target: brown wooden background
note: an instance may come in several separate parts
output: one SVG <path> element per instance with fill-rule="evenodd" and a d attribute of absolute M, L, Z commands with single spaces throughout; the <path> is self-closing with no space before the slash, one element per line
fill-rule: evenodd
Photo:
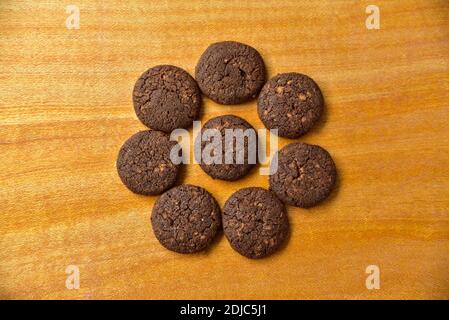
<path fill-rule="evenodd" d="M 5 299 L 28 298 L 449 298 L 449 2 L 445 0 L 363 1 L 120 1 L 2 1 L 0 7 L 0 296 Z M 270 77 L 280 72 L 297 71 L 311 75 L 323 89 L 328 111 L 319 126 L 299 140 L 321 145 L 331 152 L 339 169 L 339 186 L 328 201 L 310 210 L 288 207 L 292 230 L 290 242 L 281 252 L 267 259 L 256 261 L 245 259 L 232 250 L 223 235 L 208 252 L 192 255 L 178 255 L 163 249 L 153 235 L 149 221 L 150 212 L 156 197 L 135 196 L 121 184 L 115 169 L 116 154 L 124 140 L 143 127 L 132 110 L 131 93 L 135 80 L 147 68 L 160 63 L 175 64 L 193 73 L 198 57 L 209 44 L 220 40 L 238 40 L 254 46 L 264 57 Z M 244 186 L 267 186 L 267 178 L 253 171 L 251 175 L 235 183 L 213 181 L 195 165 L 188 165 L 183 182 L 201 185 L 213 193 L 221 205 L 231 193 Z M 233 113 L 243 117 L 257 128 L 263 128 L 256 114 L 256 101 L 236 106 L 220 106 L 205 98 L 203 121 L 220 114 Z M 367 290 L 365 286 L 365 268 L 371 264 L 379 265 L 381 272 L 381 290 Z M 65 6 L 74 3 L 82 10 L 80 30 L 67 30 Z M 381 30 L 366 30 L 367 4 L 377 4 L 381 11 Z M 66 265 L 78 265 L 81 272 L 81 289 L 66 290 Z M 281 147 L 289 142 L 281 138 Z"/>

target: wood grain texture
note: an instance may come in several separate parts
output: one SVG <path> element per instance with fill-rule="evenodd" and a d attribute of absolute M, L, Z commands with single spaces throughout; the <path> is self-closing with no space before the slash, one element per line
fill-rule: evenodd
<path fill-rule="evenodd" d="M 445 0 L 363 1 L 133 1 L 131 5 L 121 1 L 74 1 L 81 9 L 81 27 L 78 31 L 65 29 L 65 3 L 60 1 L 2 1 L 0 5 L 0 209 L 0 297 L 4 299 L 31 298 L 85 299 L 122 298 L 292 298 L 449 298 L 449 2 Z M 160 63 L 175 64 L 193 73 L 198 58 L 209 43 L 233 39 L 256 47 L 265 59 L 270 77 L 280 72 L 297 71 L 311 75 L 322 88 L 327 106 L 326 115 L 317 128 L 299 140 L 323 146 L 333 155 L 339 171 L 338 188 L 324 204 L 308 210 L 288 207 L 292 230 L 288 245 L 276 255 L 258 262 L 245 259 L 232 250 L 222 235 L 208 252 L 192 255 L 178 255 L 162 248 L 153 235 L 149 221 L 150 212 L 156 197 L 135 196 L 122 185 L 116 173 L 115 160 L 120 146 L 130 135 L 143 128 L 133 112 L 131 93 L 135 80 L 147 68 Z M 198 165 L 187 165 L 182 182 L 201 185 L 213 193 L 221 206 L 236 189 L 248 186 L 267 186 L 267 178 L 253 171 L 251 175 L 237 182 L 212 181 Z M 202 121 L 221 114 L 233 113 L 243 117 L 258 129 L 264 127 L 256 115 L 256 101 L 236 106 L 221 106 L 205 98 Z M 365 7 L 373 2 L 381 9 L 381 30 L 365 29 Z M 373 263 L 381 269 L 381 290 L 367 290 L 365 286 L 365 268 Z M 79 265 L 81 273 L 80 290 L 65 289 L 66 265 Z M 281 147 L 290 141 L 280 138 Z"/>

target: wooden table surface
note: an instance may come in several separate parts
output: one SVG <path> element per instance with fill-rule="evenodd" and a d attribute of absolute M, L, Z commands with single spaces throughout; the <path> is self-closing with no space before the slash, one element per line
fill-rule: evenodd
<path fill-rule="evenodd" d="M 0 299 L 205 298 L 306 298 L 449 298 L 449 2 L 445 0 L 363 1 L 132 1 L 73 1 L 80 8 L 80 29 L 66 29 L 66 3 L 54 0 L 36 1 L 2 1 L 0 5 L 0 209 Z M 282 72 L 297 71 L 313 76 L 323 90 L 328 110 L 319 125 L 299 140 L 324 146 L 335 159 L 339 174 L 338 187 L 327 201 L 311 210 L 287 207 L 292 230 L 288 245 L 270 258 L 255 261 L 244 258 L 232 250 L 224 235 L 207 252 L 191 255 L 179 255 L 163 249 L 154 237 L 149 220 L 151 209 L 157 197 L 139 196 L 127 191 L 116 174 L 115 161 L 120 146 L 130 135 L 145 128 L 134 115 L 131 97 L 134 82 L 148 67 L 165 63 L 180 66 L 192 74 L 199 56 L 211 42 L 234 39 L 252 45 L 263 55 L 270 77 Z M 188 164 L 181 182 L 201 185 L 212 193 L 221 205 L 237 189 L 249 186 L 268 186 L 267 177 L 259 175 L 258 170 L 236 182 L 213 181 L 196 164 Z M 221 106 L 204 97 L 203 121 L 218 115 L 232 113 L 245 118 L 256 128 L 264 128 L 256 115 L 256 101 L 234 106 Z M 366 8 L 370 3 L 380 7 L 380 30 L 368 30 L 365 26 Z M 369 264 L 380 268 L 380 290 L 368 290 L 365 284 Z M 80 271 L 80 289 L 66 289 L 67 265 L 77 265 Z M 292 141 L 280 138 L 280 147 Z"/>

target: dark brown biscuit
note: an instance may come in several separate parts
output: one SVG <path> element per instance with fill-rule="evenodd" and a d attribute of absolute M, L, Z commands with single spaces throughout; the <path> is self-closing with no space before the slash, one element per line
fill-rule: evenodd
<path fill-rule="evenodd" d="M 178 175 L 179 165 L 174 165 L 170 159 L 170 149 L 178 143 L 169 140 L 169 135 L 159 131 L 148 130 L 139 132 L 135 134 L 126 141 L 120 149 L 116 165 L 120 177 L 123 183 L 132 191 L 137 194 L 150 195 L 160 194 L 174 184 Z"/>
<path fill-rule="evenodd" d="M 281 149 L 278 153 L 278 167 L 277 172 L 271 175 L 269 179 L 270 188 L 284 203 L 300 207 L 310 207 L 325 199 L 331 192 L 336 180 L 336 168 L 333 160 L 327 151 L 318 146 L 301 143 L 292 143 Z"/>
<path fill-rule="evenodd" d="M 262 188 L 254 187 L 241 189 L 234 193 L 225 203 L 223 214 L 223 224 L 224 232 L 232 247 L 241 254 L 249 258 L 260 258 L 265 257 L 275 252 L 281 245 L 287 237 L 289 230 L 289 223 L 285 208 L 283 204 L 273 193 Z"/>
<path fill-rule="evenodd" d="M 141 75 L 134 86 L 133 97 L 134 109 L 139 119 L 147 126 L 155 130 L 159 130 L 168 133 L 177 128 L 186 128 L 192 125 L 192 121 L 198 118 L 201 106 L 201 97 L 199 89 L 194 79 L 184 70 L 174 66 L 166 65 L 162 65 L 151 68 Z"/>
<path fill-rule="evenodd" d="M 249 46 L 238 42 L 230 41 L 211 44 L 202 55 L 196 67 L 195 77 L 202 92 L 211 99 L 222 104 L 238 104 L 246 101 L 255 98 L 265 82 L 265 66 L 261 55 L 253 48 Z"/>
<path fill-rule="evenodd" d="M 215 179 L 230 180 L 228 181 L 236 180 L 247 174 L 256 163 L 257 153 L 257 134 L 254 128 L 248 122 L 241 118 L 233 115 L 225 115 L 213 118 L 206 122 L 201 131 L 203 138 L 201 145 L 202 158 L 200 162 L 201 168 L 210 176 Z M 214 146 L 218 139 L 221 139 L 221 160 L 217 158 L 219 163 L 209 161 L 214 159 L 214 155 L 217 155 Z M 217 139 L 213 135 L 207 136 L 207 129 L 217 129 Z M 233 133 L 237 134 L 241 133 L 246 134 L 242 139 L 233 138 L 229 135 Z M 213 156 L 209 160 L 205 158 L 205 153 Z M 226 163 L 226 156 L 227 152 L 229 160 Z M 228 139 L 226 139 L 226 132 L 228 132 Z"/>
<path fill-rule="evenodd" d="M 219 207 L 212 195 L 204 189 L 200 187 L 191 185 L 181 185 L 171 189 L 162 195 L 156 202 L 153 208 L 151 218 L 152 227 L 156 237 L 161 244 L 168 249 L 180 253 L 191 253 L 203 250 L 210 245 L 221 226 L 221 216 Z"/>
<path fill-rule="evenodd" d="M 258 101 L 258 113 L 261 120 L 268 129 L 278 129 L 278 135 L 283 137 L 292 138 L 296 138 L 306 133 L 317 121 L 321 117 L 324 107 L 324 102 L 322 94 L 318 86 L 312 79 L 305 75 L 297 73 L 284 73 L 276 76 L 268 81 L 262 89 Z"/>

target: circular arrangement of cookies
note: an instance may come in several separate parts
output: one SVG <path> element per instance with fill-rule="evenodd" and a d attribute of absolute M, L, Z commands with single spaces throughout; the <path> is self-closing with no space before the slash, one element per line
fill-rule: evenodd
<path fill-rule="evenodd" d="M 181 150 L 179 143 L 170 139 L 170 133 L 176 129 L 187 129 L 200 117 L 203 95 L 220 104 L 227 105 L 240 104 L 257 98 L 257 113 L 265 128 L 281 137 L 294 140 L 307 133 L 320 119 L 324 110 L 324 99 L 318 84 L 309 76 L 294 72 L 278 74 L 267 81 L 265 64 L 259 52 L 251 46 L 233 41 L 225 41 L 211 44 L 200 57 L 195 69 L 195 78 L 181 68 L 170 65 L 158 65 L 147 70 L 136 81 L 132 95 L 134 109 L 138 118 L 149 130 L 138 132 L 125 141 L 118 154 L 116 165 L 119 177 L 125 186 L 134 193 L 144 195 L 161 195 L 154 204 L 151 215 L 151 225 L 156 238 L 166 249 L 179 253 L 192 253 L 208 250 L 221 229 L 234 250 L 245 257 L 253 259 L 264 258 L 278 251 L 287 241 L 290 229 L 286 205 L 309 208 L 320 203 L 330 195 L 336 183 L 337 173 L 336 166 L 329 152 L 320 146 L 297 142 L 288 144 L 275 153 L 271 162 L 269 179 L 269 190 L 250 186 L 236 191 L 226 201 L 222 210 L 212 194 L 200 186 L 185 184 L 176 185 L 182 165 L 172 157 Z M 201 169 L 211 178 L 228 181 L 235 181 L 247 175 L 257 164 L 257 153 L 260 148 L 257 133 L 251 124 L 237 115 L 227 114 L 209 119 L 202 127 L 195 141 L 195 157 L 200 154 L 198 161 Z"/>

